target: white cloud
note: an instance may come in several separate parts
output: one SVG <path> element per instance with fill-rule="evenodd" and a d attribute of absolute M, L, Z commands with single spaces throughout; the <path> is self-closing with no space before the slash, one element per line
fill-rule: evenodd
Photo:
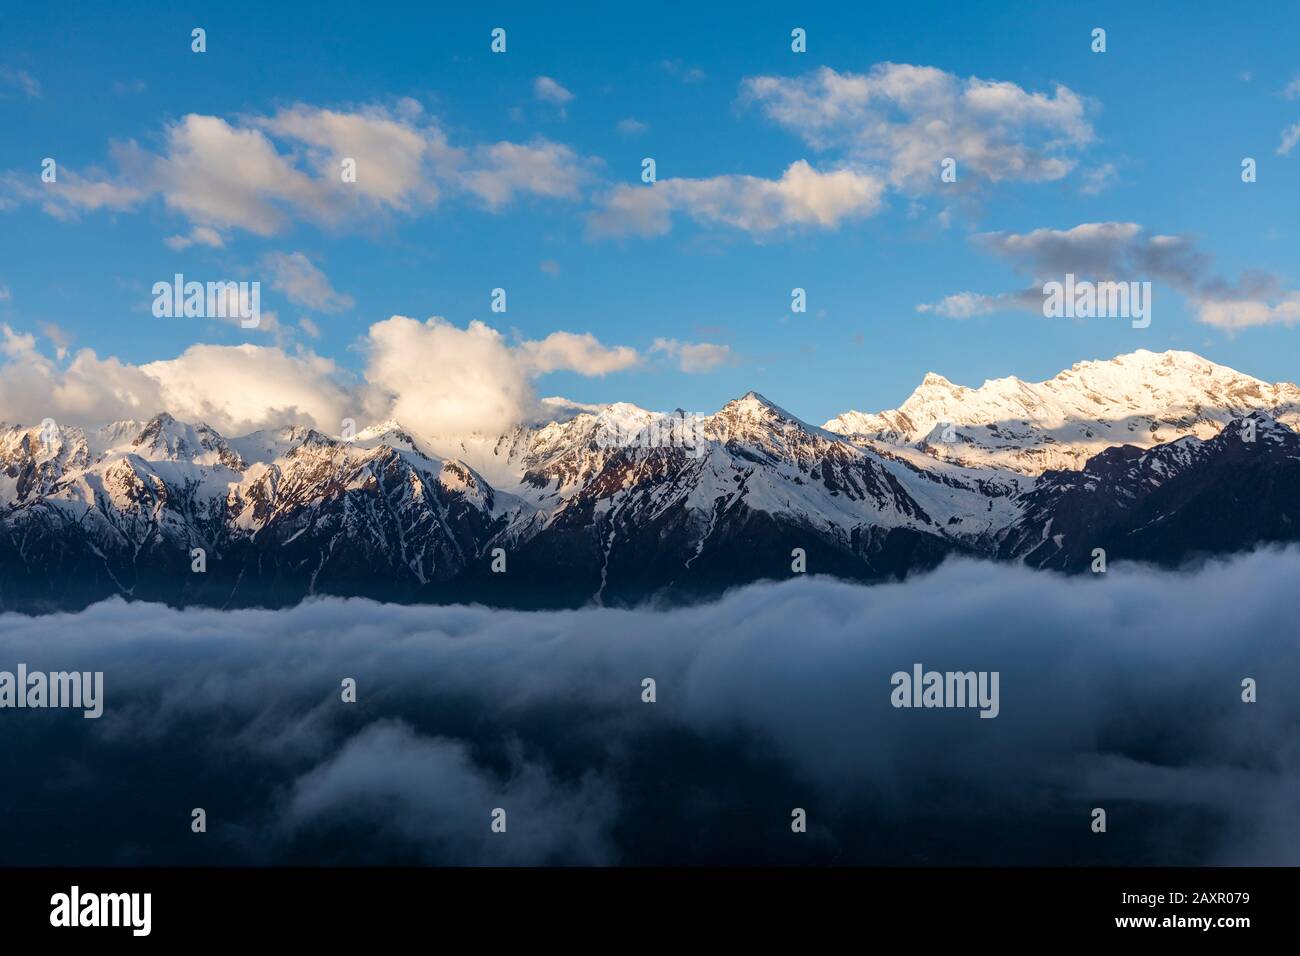
<path fill-rule="evenodd" d="M 538 374 L 561 370 L 573 371 L 585 376 L 601 376 L 630 368 L 639 362 L 639 356 L 634 349 L 624 346 L 610 348 L 603 346 L 592 333 L 577 334 L 561 331 L 552 333 L 542 340 L 522 342 L 518 347 L 530 369 Z"/>
<path fill-rule="evenodd" d="M 732 361 L 733 356 L 730 347 L 722 344 L 681 342 L 675 339 L 665 338 L 656 338 L 650 351 L 663 353 L 676 362 L 681 371 L 692 374 L 707 372 Z"/>
<path fill-rule="evenodd" d="M 1246 299 L 1205 300 L 1200 303 L 1198 317 L 1201 321 L 1231 331 L 1257 326 L 1270 325 L 1292 325 L 1300 323 L 1300 292 L 1288 292 L 1268 300 Z"/>
<path fill-rule="evenodd" d="M 328 359 L 309 352 L 289 354 L 279 348 L 252 345 L 222 346 L 202 344 L 192 346 L 176 359 L 148 363 L 139 369 L 158 383 L 162 402 L 158 410 L 165 410 L 185 421 L 205 421 L 227 434 L 240 434 L 260 428 L 295 423 L 308 423 L 328 433 L 336 433 L 342 419 L 356 410 L 345 375 Z"/>
<path fill-rule="evenodd" d="M 204 421 L 231 435 L 266 427 L 292 423 L 311 424 L 333 432 L 351 403 L 340 372 L 329 360 L 309 353 L 290 355 L 273 347 L 194 345 L 174 359 L 134 366 L 110 357 L 101 359 L 92 349 L 78 350 L 67 364 L 57 363 L 37 351 L 34 337 L 17 333 L 7 325 L 0 326 L 3 342 L 0 348 L 8 360 L 0 369 L 0 418 L 12 422 L 37 422 L 48 416 L 71 424 L 98 425 L 112 420 L 145 418 L 165 410 L 187 421 Z"/>
<path fill-rule="evenodd" d="M 110 151 L 118 172 L 81 175 L 60 166 L 57 183 L 44 184 L 28 173 L 9 172 L 0 181 L 0 207 L 20 201 L 39 203 L 49 214 L 64 218 L 99 209 L 130 211 L 155 196 L 190 222 L 191 231 L 169 237 L 166 244 L 178 250 L 196 244 L 221 247 L 229 230 L 243 230 L 263 237 L 281 233 L 296 220 L 338 230 L 395 214 L 414 215 L 435 207 L 446 193 L 472 193 L 496 211 L 519 195 L 578 199 L 578 185 L 586 177 L 585 164 L 571 148 L 539 138 L 525 145 L 506 141 L 461 149 L 452 147 L 435 121 L 424 116 L 417 101 L 404 99 L 391 108 L 373 105 L 348 112 L 299 104 L 266 116 L 244 116 L 235 120 L 191 113 L 164 128 L 162 150 L 155 154 L 133 143 L 114 144 Z M 355 171 L 355 180 L 343 181 L 344 161 Z"/>
<path fill-rule="evenodd" d="M 183 215 L 193 223 L 218 229 L 239 228 L 265 237 L 284 229 L 291 212 L 322 220 L 327 210 L 321 191 L 309 175 L 296 167 L 290 158 L 282 154 L 259 129 L 236 127 L 217 117 L 189 114 L 167 128 L 167 153 L 152 162 L 153 174 L 167 206 Z"/>
<path fill-rule="evenodd" d="M 1281 142 L 1277 150 L 1278 155 L 1289 155 L 1296 145 L 1300 140 L 1300 121 L 1283 130 Z"/>
<path fill-rule="evenodd" d="M 84 176 L 62 164 L 56 167 L 57 180 L 49 183 L 41 181 L 37 173 L 7 172 L 0 179 L 0 210 L 20 201 L 36 203 L 49 215 L 62 220 L 73 220 L 81 213 L 101 210 L 124 211 L 131 209 L 147 196 L 147 190 L 134 186 L 127 182 L 111 179 L 95 171 L 89 176 Z"/>
<path fill-rule="evenodd" d="M 399 115 L 374 105 L 351 113 L 300 105 L 255 121 L 255 125 L 285 139 L 305 144 L 308 148 L 308 164 L 322 185 L 328 185 L 333 206 L 346 206 L 351 198 L 375 209 L 407 211 L 436 204 L 440 193 L 433 179 L 438 170 L 455 164 L 460 154 L 447 145 L 444 134 L 435 125 L 417 126 L 418 104 L 399 106 Z M 356 182 L 343 182 L 341 174 L 344 159 L 355 160 Z"/>
<path fill-rule="evenodd" d="M 943 158 L 956 158 L 961 180 L 1042 182 L 1062 179 L 1075 165 L 1074 153 L 1095 138 L 1081 97 L 1060 84 L 1049 94 L 1030 92 L 1013 83 L 959 76 L 934 68 L 882 62 L 865 74 L 839 73 L 828 66 L 796 78 L 760 76 L 744 80 L 742 98 L 759 104 L 765 115 L 818 149 L 839 148 L 855 159 L 882 166 L 892 186 L 926 192 L 940 187 L 939 170 Z"/>
<path fill-rule="evenodd" d="M 273 272 L 273 288 L 284 293 L 292 302 L 318 311 L 333 312 L 349 309 L 355 304 L 352 297 L 335 291 L 326 275 L 319 269 L 300 251 L 289 254 L 271 253 L 264 257 L 263 264 Z"/>
<path fill-rule="evenodd" d="M 619 133 L 626 136 L 634 136 L 642 134 L 648 130 L 648 125 L 645 123 L 632 117 L 628 117 L 621 120 L 616 124 L 616 128 Z"/>
<path fill-rule="evenodd" d="M 533 87 L 534 95 L 539 100 L 561 106 L 573 100 L 573 94 L 567 89 L 549 76 L 539 76 L 534 81 Z"/>
<path fill-rule="evenodd" d="M 501 142 L 475 150 L 473 166 L 461 173 L 460 182 L 464 188 L 478 196 L 495 212 L 521 194 L 557 199 L 576 199 L 579 195 L 579 185 L 587 176 L 576 154 L 566 146 L 539 138 L 529 144 Z"/>
<path fill-rule="evenodd" d="M 951 318 L 963 319 L 994 311 L 1000 307 L 1001 297 L 969 292 L 962 292 L 946 296 L 934 304 L 921 304 L 916 307 L 918 312 L 932 313 Z"/>
<path fill-rule="evenodd" d="M 464 434 L 469 432 L 498 433 L 536 415 L 539 406 L 532 385 L 534 378 L 545 373 L 564 370 L 587 376 L 599 376 L 630 367 L 638 360 L 635 351 L 627 347 L 606 348 L 592 336 L 558 332 L 538 341 L 525 341 L 513 346 L 497 331 L 477 320 L 462 329 L 437 316 L 422 322 L 402 315 L 371 325 L 367 342 L 367 406 L 375 417 L 390 415 L 417 432 L 428 435 Z"/>
<path fill-rule="evenodd" d="M 528 373 L 499 332 L 476 320 L 463 330 L 437 317 L 422 323 L 409 317 L 395 316 L 371 326 L 368 336 L 368 359 L 366 376 L 374 393 L 371 406 L 378 412 L 387 407 L 394 417 L 409 427 L 426 434 L 503 431 L 526 417 L 533 401 Z"/>
<path fill-rule="evenodd" d="M 195 226 L 188 236 L 177 235 L 166 238 L 164 242 L 168 247 L 178 251 L 183 250 L 193 245 L 201 245 L 216 248 L 224 247 L 224 239 L 218 231 L 210 227 L 204 226 Z"/>
<path fill-rule="evenodd" d="M 0 325 L 0 351 L 7 360 L 0 368 L 0 420 L 28 423 L 38 422 L 47 417 L 79 424 L 101 423 L 108 420 L 152 414 L 162 407 L 159 383 L 136 368 L 111 358 L 102 360 L 91 350 L 78 351 L 67 366 L 61 367 L 37 350 L 34 336 L 17 332 L 7 325 Z"/>
<path fill-rule="evenodd" d="M 37 325 L 41 332 L 56 348 L 56 358 L 61 361 L 65 359 L 73 336 L 56 323 L 48 322 L 42 322 Z M 0 292 L 6 291 L 0 288 Z"/>
<path fill-rule="evenodd" d="M 869 217 L 879 210 L 885 183 L 873 176 L 847 168 L 820 173 L 802 159 L 790 165 L 777 181 L 744 175 L 730 175 L 701 179 L 668 178 L 649 186 L 619 186 L 604 198 L 599 209 L 589 218 L 589 228 L 593 235 L 660 235 L 670 231 L 672 213 L 681 212 L 701 224 L 730 226 L 752 233 L 763 233 L 787 226 L 837 228 L 843 220 Z"/>
<path fill-rule="evenodd" d="M 365 378 L 359 382 L 328 359 L 303 348 L 291 352 L 272 346 L 195 344 L 175 358 L 133 366 L 83 348 L 66 361 L 54 361 L 38 351 L 35 337 L 0 324 L 0 421 L 29 422 L 49 417 L 75 424 L 99 424 L 118 419 L 147 417 L 164 410 L 185 421 L 204 421 L 228 435 L 287 424 L 304 424 L 335 434 L 344 416 L 379 421 L 393 416 L 420 434 L 439 435 L 503 431 L 540 413 L 532 382 L 541 375 L 562 370 L 594 378 L 634 367 L 641 358 L 630 346 L 605 346 L 589 333 L 555 332 L 541 339 L 511 343 L 497 331 L 477 320 L 462 329 L 436 316 L 423 323 L 400 315 L 371 325 L 362 347 L 366 357 Z M 263 331 L 277 329 L 274 313 L 263 313 Z M 314 323 L 298 323 L 312 338 L 320 334 Z"/>
<path fill-rule="evenodd" d="M 1081 175 L 1083 181 L 1079 191 L 1086 195 L 1097 195 L 1109 188 L 1116 180 L 1118 176 L 1117 167 L 1112 163 L 1105 163 L 1099 166 L 1084 170 Z"/>

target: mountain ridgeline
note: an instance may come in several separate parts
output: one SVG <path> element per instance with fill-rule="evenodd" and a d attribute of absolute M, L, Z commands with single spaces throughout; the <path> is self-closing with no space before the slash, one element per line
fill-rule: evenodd
<path fill-rule="evenodd" d="M 405 602 L 474 602 L 522 608 L 693 601 L 754 580 L 788 578 L 798 570 L 866 581 L 898 578 L 962 554 L 1069 572 L 1087 572 L 1099 547 L 1111 562 L 1137 559 L 1166 565 L 1300 539 L 1300 388 L 1268 384 L 1185 352 L 1139 353 L 1079 364 L 1042 384 L 1002 378 L 970 390 L 931 373 L 900 408 L 876 414 L 848 412 L 816 428 L 751 391 L 710 416 L 659 415 L 625 404 L 589 407 L 550 402 L 555 420 L 522 425 L 501 436 L 415 436 L 394 421 L 375 425 L 346 440 L 298 426 L 235 437 L 161 413 L 146 422 L 117 422 L 98 428 L 0 426 L 0 609 L 30 612 L 73 610 L 110 596 L 211 607 L 283 606 L 323 594 Z"/>

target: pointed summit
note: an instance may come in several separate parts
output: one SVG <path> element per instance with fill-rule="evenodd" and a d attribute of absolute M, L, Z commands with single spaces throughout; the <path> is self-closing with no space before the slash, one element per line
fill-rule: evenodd
<path fill-rule="evenodd" d="M 725 404 L 719 413 L 747 418 L 765 418 L 778 417 L 798 421 L 797 417 L 768 399 L 757 391 L 751 390 L 740 397 Z"/>

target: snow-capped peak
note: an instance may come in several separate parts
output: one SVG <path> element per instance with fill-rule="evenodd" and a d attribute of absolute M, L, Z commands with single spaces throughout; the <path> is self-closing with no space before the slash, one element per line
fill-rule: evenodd
<path fill-rule="evenodd" d="M 107 449 L 106 453 L 116 451 L 129 452 L 147 460 L 185 462 L 203 465 L 222 465 L 235 471 L 243 471 L 247 466 L 240 456 L 214 428 L 202 423 L 192 425 L 178 421 L 170 414 L 161 412 L 148 421 L 125 447 Z"/>
<path fill-rule="evenodd" d="M 423 455 L 424 453 L 408 430 L 393 418 L 370 426 L 357 432 L 353 438 L 349 440 L 351 444 L 365 448 L 386 445 L 392 448 L 414 452 Z"/>
<path fill-rule="evenodd" d="M 1076 468 L 1101 449 L 1122 443 L 1147 447 L 1191 434 L 1206 438 L 1216 434 L 1229 419 L 1257 410 L 1269 411 L 1286 424 L 1300 423 L 1300 389 L 1286 382 L 1272 385 L 1185 351 L 1153 352 L 1143 349 L 1107 360 L 1079 362 L 1045 382 L 1031 383 L 1012 377 L 989 380 L 974 389 L 956 385 L 936 373 L 927 374 L 920 385 L 898 409 L 872 414 L 850 411 L 826 423 L 825 429 L 860 440 L 920 446 L 935 457 L 975 466 L 996 465 L 1032 475 L 1049 468 Z"/>
<path fill-rule="evenodd" d="M 796 416 L 756 391 L 751 390 L 744 395 L 725 404 L 713 418 L 717 420 L 726 420 L 756 422 L 786 422 L 813 429 Z"/>

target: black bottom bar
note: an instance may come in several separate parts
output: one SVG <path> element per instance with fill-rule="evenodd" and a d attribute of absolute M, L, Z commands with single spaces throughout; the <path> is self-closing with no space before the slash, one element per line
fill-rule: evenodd
<path fill-rule="evenodd" d="M 130 914 L 142 925 L 142 910 L 127 909 L 123 897 L 103 909 L 110 920 L 114 905 L 122 912 L 119 927 L 52 927 L 56 893 L 68 896 L 61 918 L 70 912 L 74 885 L 84 914 L 94 921 L 100 894 L 149 893 L 149 938 L 176 943 L 275 940 L 338 942 L 419 933 L 439 941 L 452 932 L 495 943 L 518 934 L 521 941 L 586 938 L 609 928 L 620 938 L 672 943 L 699 926 L 734 938 L 813 935 L 840 928 L 859 941 L 887 929 L 909 928 L 918 941 L 953 938 L 974 941 L 1093 937 L 1184 940 L 1193 936 L 1229 943 L 1255 931 L 1278 933 L 1294 927 L 1295 869 L 621 869 L 50 869 L 0 869 L 0 914 L 6 940 L 76 935 L 80 941 L 133 937 Z"/>

